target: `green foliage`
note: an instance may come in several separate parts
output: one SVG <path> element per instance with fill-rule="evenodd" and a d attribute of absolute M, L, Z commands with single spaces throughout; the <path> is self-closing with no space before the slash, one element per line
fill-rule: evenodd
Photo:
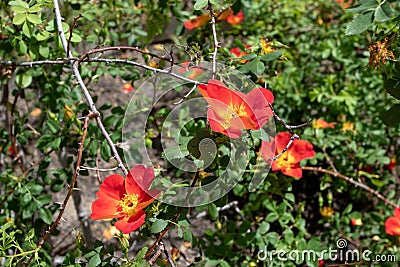
<path fill-rule="evenodd" d="M 317 153 L 315 158 L 300 162 L 304 166 L 314 166 L 337 171 L 374 191 L 368 191 L 336 176 L 303 170 L 303 179 L 297 180 L 272 171 L 255 191 L 251 190 L 253 172 L 258 159 L 263 131 L 253 131 L 244 141 L 249 147 L 248 159 L 240 158 L 236 163 L 245 174 L 230 192 L 217 201 L 188 210 L 161 204 L 153 204 L 146 209 L 147 217 L 139 235 L 132 234 L 131 239 L 119 232 L 113 240 L 89 242 L 79 231 L 63 258 L 62 266 L 151 266 L 144 258 L 150 242 L 165 230 L 176 231 L 177 238 L 164 245 L 169 253 L 171 246 L 179 247 L 183 241 L 191 245 L 186 250 L 197 255 L 189 262 L 194 266 L 297 266 L 303 264 L 318 266 L 317 260 L 297 259 L 283 262 L 270 253 L 265 261 L 257 258 L 258 252 L 313 250 L 319 258 L 328 247 L 335 249 L 338 237 L 344 236 L 360 250 L 368 249 L 375 255 L 394 255 L 400 259 L 398 238 L 385 234 L 384 221 L 393 214 L 393 209 L 372 192 L 378 192 L 395 204 L 399 197 L 399 169 L 389 170 L 388 165 L 393 157 L 399 161 L 400 67 L 396 60 L 400 54 L 398 36 L 399 7 L 397 1 L 362 1 L 344 11 L 335 1 L 210 1 L 215 11 L 231 7 L 234 12 L 244 11 L 244 19 L 239 25 L 231 25 L 224 20 L 217 21 L 216 30 L 219 44 L 217 61 L 241 72 L 260 86 L 268 85 L 275 97 L 274 110 L 286 122 L 293 125 L 320 118 L 337 124 L 333 129 L 316 129 L 311 125 L 294 131 L 303 139 L 312 143 Z M 90 107 L 76 82 L 69 63 L 61 63 L 65 56 L 54 17 L 53 2 L 48 0 L 26 1 L 0 1 L 0 56 L 1 118 L 4 123 L 0 125 L 0 264 L 4 266 L 21 266 L 32 257 L 31 266 L 51 266 L 62 242 L 61 227 L 51 233 L 52 241 L 39 248 L 39 243 L 58 214 L 76 165 L 83 127 L 81 118 L 89 114 Z M 90 1 L 76 0 L 63 2 L 60 10 L 64 18 L 62 28 L 73 56 L 79 58 L 90 49 L 121 45 L 138 46 L 144 53 L 129 52 L 122 50 L 89 55 L 80 62 L 79 70 L 99 112 L 101 121 L 119 153 L 123 155 L 123 127 L 130 95 L 122 92 L 122 83 L 138 84 L 154 74 L 133 65 L 86 61 L 101 58 L 130 60 L 149 66 L 153 59 L 160 68 L 171 64 L 149 54 L 148 50 L 162 56 L 173 55 L 175 62 L 210 60 L 214 47 L 210 24 L 189 31 L 184 28 L 183 21 L 208 12 L 208 1 L 147 0 L 141 1 Z M 175 96 L 167 96 L 150 112 L 143 137 L 138 131 L 131 135 L 142 139 L 162 167 L 156 169 L 161 175 L 160 183 L 167 188 L 188 187 L 190 173 L 174 167 L 173 163 L 183 159 L 192 160 L 200 170 L 198 185 L 204 186 L 216 180 L 228 168 L 232 147 L 227 137 L 211 131 L 205 118 L 187 121 L 191 108 L 179 108 L 175 124 L 164 123 L 175 107 Z M 90 169 L 117 165 L 113 152 L 93 117 L 89 123 L 83 148 L 81 166 L 77 188 L 86 183 L 85 197 L 93 197 L 100 184 L 89 179 L 95 172 Z M 177 145 L 162 149 L 159 138 L 164 129 Z M 190 90 L 192 86 L 178 86 L 163 76 L 163 85 L 173 87 L 177 95 Z M 235 46 L 248 53 L 236 59 L 229 50 Z M 213 140 L 217 152 L 199 146 L 205 140 Z M 381 50 L 375 51 L 368 47 L 381 41 Z M 58 61 L 32 65 L 17 62 Z M 368 59 L 368 51 L 379 59 L 376 63 Z M 364 225 L 353 225 L 350 219 L 361 219 Z M 261 40 L 266 41 L 272 50 L 267 53 Z M 277 132 L 284 131 L 283 127 L 276 122 Z M 134 157 L 141 158 L 146 156 L 138 153 Z M 163 50 L 156 47 L 163 42 Z M 96 238 L 102 234 L 97 228 Z M 158 265 L 167 266 L 160 259 Z M 196 220 L 196 214 L 204 214 Z"/>

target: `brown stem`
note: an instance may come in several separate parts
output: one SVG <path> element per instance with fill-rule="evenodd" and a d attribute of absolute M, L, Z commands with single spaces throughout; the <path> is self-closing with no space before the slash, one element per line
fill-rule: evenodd
<path fill-rule="evenodd" d="M 395 208 L 397 206 L 393 201 L 389 200 L 382 195 L 377 191 L 373 189 L 362 183 L 355 181 L 354 179 L 337 172 L 325 169 L 321 168 L 323 167 L 317 167 L 305 166 L 301 168 L 304 170 L 314 171 L 323 173 L 331 175 L 335 177 L 338 177 L 356 186 L 364 189 L 375 196 L 383 201 L 387 204 Z"/>
<path fill-rule="evenodd" d="M 87 58 L 92 54 L 99 53 L 107 51 L 115 51 L 128 50 L 135 51 L 140 53 L 149 55 L 160 59 L 165 60 L 169 62 L 173 62 L 174 61 L 170 58 L 169 58 L 152 53 L 141 49 L 137 47 L 125 46 L 116 46 L 112 47 L 107 47 L 99 48 L 95 48 L 83 53 L 78 60 L 78 62 L 81 62 Z"/>
<path fill-rule="evenodd" d="M 176 224 L 177 220 L 183 209 L 183 207 L 180 207 L 168 224 L 164 229 L 158 236 L 156 241 L 153 244 L 147 252 L 143 258 L 144 259 L 145 259 L 151 255 L 151 254 L 161 241 L 164 236 L 168 231 L 171 227 L 172 225 Z M 193 186 L 197 183 L 198 177 L 198 172 L 199 174 L 198 170 L 195 174 L 195 176 L 190 186 L 191 187 L 195 187 Z M 185 198 L 188 199 L 190 196 L 192 192 L 193 191 L 189 191 Z"/>
<path fill-rule="evenodd" d="M 82 14 L 77 15 L 79 16 L 74 17 L 74 19 L 73 23 L 70 27 L 69 32 L 70 33 L 67 46 L 67 52 L 66 54 L 68 55 L 70 50 L 70 46 L 73 33 L 73 30 L 76 26 L 78 19 L 83 17 Z"/>
<path fill-rule="evenodd" d="M 74 190 L 74 187 L 80 170 L 80 166 L 82 158 L 83 148 L 86 137 L 88 127 L 88 123 L 91 118 L 100 116 L 98 113 L 91 113 L 85 117 L 83 128 L 82 136 L 80 142 L 77 159 L 76 166 L 69 188 L 68 192 L 62 204 L 59 209 L 60 211 L 56 219 L 45 233 L 45 234 L 39 243 L 36 250 L 25 264 L 25 266 L 28 266 L 34 257 L 37 252 L 41 249 L 44 243 L 50 235 L 52 231 L 56 228 L 60 221 L 65 210 L 65 208 Z"/>

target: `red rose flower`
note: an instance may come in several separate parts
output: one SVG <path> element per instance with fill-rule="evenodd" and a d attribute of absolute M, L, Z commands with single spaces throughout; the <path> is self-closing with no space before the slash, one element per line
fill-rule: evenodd
<path fill-rule="evenodd" d="M 146 168 L 142 165 L 138 165 L 132 168 L 125 179 L 121 176 L 117 174 L 110 175 L 103 181 L 97 194 L 98 199 L 92 203 L 92 214 L 90 215 L 91 219 L 96 220 L 119 218 L 115 225 L 116 228 L 126 234 L 136 230 L 144 223 L 146 215 L 143 209 L 153 202 L 155 199 L 161 192 L 160 190 L 148 190 L 154 178 L 154 172 L 152 168 Z"/>
<path fill-rule="evenodd" d="M 205 99 L 209 103 L 210 107 L 207 112 L 207 116 L 210 126 L 213 131 L 222 133 L 231 138 L 237 138 L 241 136 L 241 130 L 247 129 L 256 130 L 260 128 L 267 123 L 269 118 L 273 116 L 272 111 L 268 103 L 273 103 L 274 98 L 271 92 L 264 88 L 256 88 L 247 94 L 227 88 L 222 82 L 212 79 L 206 84 L 202 84 L 198 86 L 200 92 Z"/>
<path fill-rule="evenodd" d="M 236 25 L 242 22 L 244 18 L 243 12 L 240 11 L 238 14 L 234 15 L 227 16 L 225 19 L 227 22 L 228 23 L 232 25 Z"/>
<path fill-rule="evenodd" d="M 276 171 L 280 170 L 284 174 L 296 178 L 302 178 L 302 169 L 299 163 L 302 159 L 312 158 L 316 155 L 312 144 L 304 140 L 295 139 L 290 147 L 281 155 L 277 159 L 272 162 L 272 171 Z M 280 132 L 275 138 L 271 138 L 270 142 L 263 141 L 261 148 L 262 156 L 266 162 L 270 163 L 272 158 L 282 152 L 290 141 L 291 135 L 286 132 Z M 273 154 L 274 149 L 275 147 L 275 154 Z"/>
<path fill-rule="evenodd" d="M 191 20 L 188 20 L 184 22 L 184 27 L 189 30 L 191 30 L 195 28 L 199 27 L 206 24 L 207 22 L 211 20 L 211 18 L 210 14 L 203 14 Z"/>
<path fill-rule="evenodd" d="M 396 236 L 400 235 L 400 208 L 398 207 L 397 206 L 394 210 L 394 216 L 388 218 L 385 223 L 385 229 L 387 234 L 390 235 Z"/>

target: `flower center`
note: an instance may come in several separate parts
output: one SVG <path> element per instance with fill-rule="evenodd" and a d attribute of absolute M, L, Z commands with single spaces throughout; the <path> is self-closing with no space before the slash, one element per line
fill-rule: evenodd
<path fill-rule="evenodd" d="M 287 167 L 285 168 L 290 168 L 291 165 L 295 163 L 295 159 L 294 158 L 289 152 L 290 151 L 286 151 L 285 153 L 276 159 L 276 165 L 280 168 Z"/>
<path fill-rule="evenodd" d="M 131 216 L 135 214 L 136 210 L 135 210 L 138 203 L 138 194 L 125 194 L 123 198 L 119 201 L 119 206 L 124 214 L 128 216 Z"/>
<path fill-rule="evenodd" d="M 226 128 L 228 128 L 230 124 L 231 123 L 229 123 L 232 118 L 242 116 L 247 116 L 247 112 L 245 110 L 245 106 L 242 104 L 236 104 L 230 103 L 230 104 L 226 109 L 221 115 L 221 116 L 223 120 L 222 125 Z"/>

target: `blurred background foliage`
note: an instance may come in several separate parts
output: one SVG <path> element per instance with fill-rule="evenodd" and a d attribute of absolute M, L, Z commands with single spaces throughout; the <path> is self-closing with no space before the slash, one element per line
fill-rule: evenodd
<path fill-rule="evenodd" d="M 289 124 L 299 124 L 318 118 L 337 123 L 333 129 L 318 129 L 311 125 L 295 132 L 303 139 L 312 142 L 318 155 L 304 164 L 335 170 L 378 191 L 388 199 L 398 204 L 400 179 L 398 165 L 392 168 L 388 165 L 399 160 L 400 78 L 398 29 L 399 1 L 291 1 L 256 1 L 238 0 L 234 1 L 211 1 L 215 11 L 231 7 L 235 13 L 242 11 L 245 17 L 238 25 L 232 25 L 222 20 L 217 23 L 217 34 L 221 47 L 218 52 L 218 62 L 240 70 L 257 83 L 268 86 L 275 96 L 274 110 Z M 57 230 L 52 234 L 56 237 L 39 251 L 37 245 L 60 206 L 53 196 L 70 182 L 82 131 L 81 117 L 88 114 L 88 108 L 68 64 L 19 65 L 10 63 L 61 59 L 66 57 L 56 30 L 52 0 L 24 1 L 0 1 L 0 84 L 1 88 L 0 167 L 0 232 L 0 263 L 5 266 L 19 266 L 34 254 L 31 266 L 51 266 L 56 256 L 63 256 L 64 266 L 143 266 L 145 249 L 128 250 L 129 242 L 121 235 L 118 242 L 95 240 L 90 234 L 80 234 L 86 218 L 80 218 L 75 242 L 61 253 L 55 240 L 63 238 Z M 385 219 L 393 214 L 393 208 L 365 190 L 338 178 L 317 172 L 304 171 L 303 178 L 298 180 L 271 172 L 265 182 L 254 193 L 248 190 L 251 177 L 246 175 L 230 193 L 215 203 L 187 211 L 188 216 L 207 210 L 206 222 L 210 225 L 206 231 L 193 231 L 184 215 L 176 226 L 180 239 L 191 243 L 192 266 L 259 266 L 271 264 L 318 266 L 318 261 L 279 261 L 274 257 L 271 262 L 257 260 L 259 250 L 321 250 L 336 246 L 336 240 L 340 237 L 347 239 L 350 248 L 372 251 L 374 255 L 393 254 L 400 260 L 399 239 L 386 235 L 384 227 Z M 201 1 L 160 0 L 156 1 L 73 0 L 61 2 L 61 12 L 64 17 L 63 29 L 71 44 L 70 49 L 76 58 L 92 48 L 129 45 L 164 56 L 173 55 L 176 63 L 205 60 L 210 62 L 213 46 L 211 27 L 208 23 L 192 30 L 185 29 L 184 22 L 207 12 Z M 130 65 L 81 62 L 80 72 L 102 114 L 105 126 L 115 143 L 120 143 L 125 107 L 130 97 L 122 92 L 123 83 L 129 83 L 136 87 L 153 73 Z M 83 153 L 83 165 L 91 167 L 115 165 L 109 147 L 93 120 L 89 126 Z M 147 240 L 163 229 L 154 225 L 171 218 L 176 208 L 159 205 L 152 210 L 159 220 L 147 222 L 138 239 Z M 113 51 L 107 57 L 128 59 L 159 68 L 170 64 L 148 54 Z M 146 135 L 146 146 L 156 148 L 157 135 L 152 127 Z M 168 109 L 162 109 L 151 116 L 150 121 L 162 121 L 168 114 Z M 230 50 L 237 47 L 248 53 L 238 60 Z M 237 200 L 237 209 L 222 211 L 218 208 Z M 93 173 L 83 168 L 80 180 Z M 350 219 L 362 219 L 362 225 L 353 225 Z M 277 123 L 277 132 L 285 130 Z M 190 264 L 178 256 L 175 260 Z M 159 259 L 158 265 L 168 264 Z M 104 85 L 104 79 L 112 80 Z"/>

